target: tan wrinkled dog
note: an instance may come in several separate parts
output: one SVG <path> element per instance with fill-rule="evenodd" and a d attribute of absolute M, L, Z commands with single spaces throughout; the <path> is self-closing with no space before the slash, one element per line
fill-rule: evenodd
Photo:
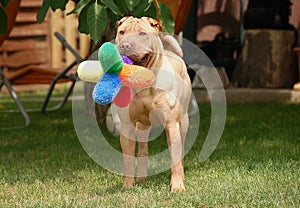
<path fill-rule="evenodd" d="M 116 38 L 116 43 L 121 54 L 129 56 L 133 60 L 135 64 L 143 66 L 153 71 L 155 75 L 155 80 L 152 88 L 136 89 L 132 90 L 134 96 L 129 107 L 125 109 L 119 109 L 118 114 L 121 122 L 120 137 L 124 161 L 124 178 L 123 187 L 130 187 L 135 185 L 135 179 L 134 161 L 136 142 L 136 136 L 138 143 L 138 157 L 137 182 L 147 179 L 148 138 L 151 127 L 157 121 L 164 124 L 168 143 L 171 161 L 171 191 L 180 191 L 185 190 L 184 183 L 184 169 L 183 165 L 184 147 L 184 141 L 186 136 L 189 123 L 188 114 L 188 108 L 191 92 L 191 85 L 185 64 L 182 59 L 182 52 L 180 46 L 172 36 L 160 34 L 161 28 L 160 24 L 156 20 L 146 17 L 139 18 L 125 17 L 116 23 L 118 26 Z"/>

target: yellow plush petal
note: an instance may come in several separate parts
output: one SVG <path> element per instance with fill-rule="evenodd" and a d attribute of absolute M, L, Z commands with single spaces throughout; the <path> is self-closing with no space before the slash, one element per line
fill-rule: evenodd
<path fill-rule="evenodd" d="M 101 66 L 99 61 L 93 60 L 87 60 L 89 61 L 84 61 L 79 64 L 77 71 L 77 73 L 80 79 L 87 82 L 92 82 L 97 83 L 100 79 L 103 76 L 104 72 Z"/>

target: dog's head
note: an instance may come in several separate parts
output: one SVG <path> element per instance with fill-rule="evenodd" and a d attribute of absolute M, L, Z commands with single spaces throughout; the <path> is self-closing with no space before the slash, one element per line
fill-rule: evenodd
<path fill-rule="evenodd" d="M 161 30 L 161 26 L 158 21 L 148 17 L 137 18 L 131 17 L 125 17 L 117 22 L 117 27 L 116 44 L 119 50 L 120 54 L 125 55 L 131 58 L 134 62 L 134 64 L 143 66 L 148 67 L 161 63 L 161 58 L 163 51 L 163 45 L 159 37 L 159 33 Z"/>

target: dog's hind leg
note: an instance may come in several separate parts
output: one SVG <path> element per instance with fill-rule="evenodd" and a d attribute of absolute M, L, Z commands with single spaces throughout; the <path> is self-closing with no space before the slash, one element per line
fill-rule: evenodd
<path fill-rule="evenodd" d="M 166 128 L 167 139 L 170 153 L 171 161 L 171 192 L 178 191 L 183 191 L 185 190 L 184 183 L 184 170 L 182 160 L 182 152 L 183 147 L 181 139 L 180 126 L 181 125 L 177 122 L 172 121 L 174 122 L 171 122 L 167 123 Z"/>
<path fill-rule="evenodd" d="M 137 123 L 136 134 L 138 142 L 138 157 L 137 176 L 137 182 L 143 182 L 146 180 L 147 176 L 148 156 L 148 139 L 150 131 L 150 127 L 149 126 L 145 126 L 140 123 Z"/>

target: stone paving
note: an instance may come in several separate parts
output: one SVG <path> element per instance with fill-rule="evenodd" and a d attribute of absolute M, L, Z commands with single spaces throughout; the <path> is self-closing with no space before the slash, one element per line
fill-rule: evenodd
<path fill-rule="evenodd" d="M 227 103 L 239 103 L 272 102 L 287 102 L 300 103 L 300 91 L 298 91 L 290 89 L 259 89 L 239 88 L 228 88 L 223 91 L 225 91 L 226 99 Z M 208 102 L 210 101 L 208 93 L 205 89 L 193 89 L 194 94 L 198 102 Z M 218 91 L 218 89 L 217 89 L 213 91 Z"/>

